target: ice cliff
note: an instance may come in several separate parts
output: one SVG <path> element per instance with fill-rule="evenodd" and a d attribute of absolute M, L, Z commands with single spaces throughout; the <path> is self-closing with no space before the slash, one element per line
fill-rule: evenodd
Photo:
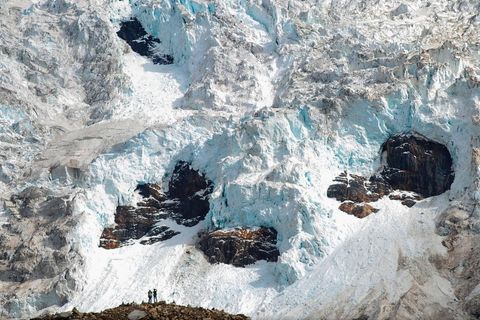
<path fill-rule="evenodd" d="M 76 307 L 83 311 L 97 311 L 126 302 L 144 300 L 147 290 L 156 286 L 161 300 L 244 313 L 255 319 L 384 319 L 388 318 L 465 319 L 480 317 L 480 140 L 479 5 L 475 1 L 459 0 L 418 1 L 212 0 L 0 0 L 0 306 L 0 317 L 27 318 L 47 312 Z M 411 208 L 383 194 L 373 205 L 378 211 L 360 219 L 338 209 L 341 202 L 327 196 L 328 188 L 340 174 L 370 177 L 385 168 L 384 145 L 391 136 L 414 133 L 445 147 L 451 157 L 454 179 L 445 192 L 416 201 Z M 170 192 L 179 162 L 211 182 L 208 213 L 190 225 L 174 218 L 183 198 Z M 160 210 L 148 226 L 176 233 L 167 240 L 146 244 L 134 239 L 109 250 L 99 246 L 104 230 L 130 223 L 139 202 L 147 213 Z M 234 243 L 232 257 L 244 248 L 239 239 L 253 252 L 273 251 L 273 256 L 242 267 L 221 263 L 211 265 L 204 252 L 220 257 L 222 252 L 203 249 L 199 241 L 220 234 Z M 117 33 L 131 18 L 139 22 L 148 36 L 147 57 L 137 54 Z M 273 230 L 265 247 L 250 243 L 261 230 Z M 157 202 L 137 188 L 149 184 L 159 191 Z M 131 209 L 127 215 L 115 216 L 121 207 Z M 199 188 L 189 198 L 207 196 Z M 154 64 L 153 56 L 169 58 Z M 170 208 L 170 216 L 161 214 L 164 207 Z"/>

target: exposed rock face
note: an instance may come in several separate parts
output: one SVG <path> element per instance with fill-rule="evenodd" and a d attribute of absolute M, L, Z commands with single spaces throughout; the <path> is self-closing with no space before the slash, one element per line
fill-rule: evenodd
<path fill-rule="evenodd" d="M 165 208 L 171 213 L 171 217 L 175 219 L 177 223 L 189 226 L 195 225 L 200 221 L 204 219 L 209 210 L 209 204 L 208 197 L 213 190 L 213 183 L 197 171 L 191 168 L 189 163 L 180 160 L 177 164 L 169 183 L 168 198 L 170 201 L 164 204 Z"/>
<path fill-rule="evenodd" d="M 136 18 L 132 18 L 131 20 L 123 21 L 120 29 L 117 33 L 118 36 L 127 42 L 133 51 L 143 56 L 150 58 L 154 64 L 173 64 L 173 57 L 169 55 L 163 54 L 157 52 L 156 47 L 160 42 L 160 40 L 148 34 L 145 30 L 141 24 Z"/>
<path fill-rule="evenodd" d="M 69 197 L 55 197 L 45 189 L 34 187 L 28 187 L 17 195 L 12 196 L 7 205 L 12 219 L 21 219 L 29 227 L 21 228 L 16 228 L 9 224 L 2 225 L 2 230 L 0 234 L 0 247 L 2 254 L 0 258 L 0 279 L 12 281 L 22 281 L 54 277 L 60 273 L 68 264 L 70 257 L 66 254 L 70 248 L 66 239 L 67 233 L 75 224 L 71 216 L 71 209 Z"/>
<path fill-rule="evenodd" d="M 138 191 L 140 195 L 144 198 L 148 200 L 152 200 L 154 204 L 156 202 L 154 201 L 161 202 L 165 200 L 166 200 L 166 195 L 162 192 L 161 187 L 155 184 L 151 184 L 147 183 L 145 184 L 141 184 L 137 185 L 135 191 Z"/>
<path fill-rule="evenodd" d="M 397 189 L 416 192 L 424 197 L 428 197 L 438 195 L 449 189 L 454 179 L 454 173 L 452 169 L 452 158 L 447 148 L 443 145 L 416 134 L 394 136 L 387 140 L 383 148 L 386 153 L 386 163 L 387 165 L 381 174 L 386 181 L 391 185 L 393 189 Z"/>
<path fill-rule="evenodd" d="M 362 218 L 377 210 L 367 204 L 359 205 L 354 203 L 361 203 L 374 202 L 395 190 L 415 192 L 417 194 L 392 194 L 388 197 L 393 200 L 401 200 L 403 205 L 410 207 L 414 206 L 417 200 L 426 197 L 434 196 L 442 193 L 449 189 L 454 179 L 454 173 L 452 169 L 452 159 L 447 148 L 443 145 L 416 134 L 400 134 L 387 139 L 382 151 L 385 155 L 385 165 L 382 171 L 369 178 L 356 175 L 349 175 L 345 172 L 335 179 L 333 184 L 327 189 L 327 196 L 343 202 L 339 209 L 355 216 Z"/>
<path fill-rule="evenodd" d="M 105 228 L 100 238 L 100 246 L 106 249 L 113 249 L 130 244 L 139 239 L 141 244 L 150 244 L 160 241 L 164 241 L 180 233 L 166 226 L 158 225 L 161 221 L 168 218 L 175 220 L 179 225 L 192 226 L 197 224 L 204 219 L 209 210 L 209 202 L 208 197 L 213 189 L 213 183 L 197 171 L 191 168 L 189 163 L 180 160 L 176 166 L 169 182 L 169 190 L 165 195 L 158 184 L 139 184 L 136 189 L 143 198 L 136 206 L 118 206 L 115 215 L 115 228 Z"/>
<path fill-rule="evenodd" d="M 339 208 L 342 211 L 355 216 L 358 218 L 363 218 L 379 210 L 366 203 L 376 201 L 385 195 L 391 192 L 390 186 L 383 180 L 381 176 L 373 176 L 368 180 L 364 177 L 357 175 L 350 175 L 344 172 L 338 177 L 334 179 L 336 183 L 330 186 L 327 191 L 327 196 L 342 202 Z"/>
<path fill-rule="evenodd" d="M 479 212 L 473 205 L 461 208 L 457 207 L 452 207 L 443 212 L 438 218 L 437 223 L 437 233 L 445 237 L 442 243 L 447 249 L 448 253 L 444 256 L 436 256 L 431 259 L 442 274 L 451 281 L 458 303 L 462 306 L 464 311 L 474 319 L 480 319 L 480 274 L 478 271 L 480 268 L 480 223 L 478 222 Z"/>
<path fill-rule="evenodd" d="M 335 198 L 339 201 L 347 201 L 347 200 L 359 203 L 360 202 L 373 202 L 390 193 L 392 188 L 380 177 L 374 176 L 368 180 L 364 177 L 357 175 L 348 175 L 344 171 L 339 177 L 335 178 L 334 182 L 338 182 L 328 187 L 327 196 L 331 198 Z"/>
<path fill-rule="evenodd" d="M 137 240 L 144 237 L 149 238 L 139 242 L 142 244 L 151 244 L 160 241 L 167 240 L 180 233 L 172 230 L 165 226 L 155 226 L 155 224 L 168 216 L 159 212 L 156 208 L 148 207 L 117 206 L 115 217 L 116 228 L 105 228 L 102 234 L 100 242 L 100 246 L 107 249 L 113 249 L 132 243 L 132 240 Z"/>
<path fill-rule="evenodd" d="M 0 281 L 9 284 L 9 289 L 12 294 L 4 294 L 5 301 L 3 307 L 9 312 L 18 309 L 17 303 L 8 300 L 18 294 L 23 294 L 31 288 L 36 289 L 28 292 L 32 295 L 35 294 L 36 299 L 46 307 L 55 304 L 60 305 L 68 301 L 68 294 L 76 290 L 76 283 L 72 276 L 75 267 L 82 264 L 81 258 L 75 250 L 67 240 L 67 234 L 76 224 L 76 219 L 72 216 L 71 197 L 54 195 L 50 190 L 36 187 L 28 187 L 18 194 L 13 195 L 10 200 L 5 202 L 5 208 L 10 218 L 8 223 L 2 223 L 0 230 Z"/>
<path fill-rule="evenodd" d="M 210 263 L 225 263 L 240 267 L 253 263 L 259 260 L 264 260 L 273 262 L 277 261 L 279 254 L 276 244 L 277 233 L 275 229 L 262 227 L 257 229 L 245 229 L 223 230 L 217 230 L 203 235 L 199 243 L 200 248 L 205 254 Z"/>

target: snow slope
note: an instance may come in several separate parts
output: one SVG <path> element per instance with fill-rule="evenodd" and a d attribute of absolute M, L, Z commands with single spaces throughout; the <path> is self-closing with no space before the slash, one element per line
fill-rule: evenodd
<path fill-rule="evenodd" d="M 241 1 L 141 0 L 23 1 L 11 0 L 0 3 L 0 119 L 1 181 L 3 208 L 0 212 L 4 237 L 10 236 L 7 222 L 22 230 L 23 223 L 9 197 L 29 186 L 42 186 L 57 195 L 70 195 L 75 224 L 68 234 L 68 248 L 82 259 L 68 268 L 76 286 L 62 292 L 61 304 L 51 296 L 61 289 L 45 288 L 33 279 L 20 283 L 0 275 L 2 313 L 14 318 L 77 307 L 83 311 L 100 310 L 125 302 L 145 300 L 147 289 L 157 287 L 160 299 L 247 314 L 255 319 L 354 319 L 365 315 L 376 319 L 395 318 L 469 318 L 459 291 L 459 280 L 438 265 L 450 256 L 437 227 L 443 213 L 457 207 L 473 213 L 478 199 L 478 159 L 480 106 L 479 71 L 478 4 L 472 1 L 301 1 L 261 0 Z M 380 148 L 390 135 L 412 130 L 446 145 L 454 159 L 455 179 L 450 191 L 409 208 L 385 197 L 373 205 L 381 211 L 361 220 L 337 210 L 340 203 L 325 196 L 329 184 L 342 171 L 369 176 L 381 166 Z M 146 246 L 138 243 L 110 251 L 97 247 L 102 230 L 113 224 L 116 205 L 134 204 L 137 183 L 160 183 L 167 189 L 168 178 L 178 160 L 188 161 L 215 183 L 206 220 L 192 228 L 164 222 L 182 233 L 166 241 Z M 244 268 L 209 263 L 195 246 L 199 231 L 242 226 L 247 227 L 268 226 L 278 230 L 279 262 L 260 262 Z M 115 33 L 121 20 L 136 16 L 146 29 L 161 41 L 160 49 L 174 57 L 174 65 L 155 65 L 132 51 Z M 470 213 L 472 226 L 480 218 Z M 41 245 L 36 255 L 41 260 Z"/>

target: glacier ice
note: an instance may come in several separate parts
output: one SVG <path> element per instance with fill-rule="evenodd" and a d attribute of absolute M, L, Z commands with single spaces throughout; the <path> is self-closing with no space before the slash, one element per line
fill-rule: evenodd
<path fill-rule="evenodd" d="M 14 241 L 32 236 L 32 269 L 42 258 L 42 235 L 50 226 L 43 223 L 42 198 L 31 207 L 42 228 L 33 228 L 34 221 L 20 216 L 21 204 L 11 200 L 29 187 L 44 187 L 55 198 L 68 199 L 72 214 L 58 217 L 55 224 L 64 228 L 67 242 L 56 254 L 70 258 L 66 274 L 20 282 L 7 277 L 14 255 L 0 261 L 1 313 L 16 318 L 75 307 L 85 310 L 100 310 L 129 300 L 143 301 L 145 288 L 157 285 L 160 299 L 248 314 L 257 319 L 350 318 L 366 315 L 373 318 L 410 317 L 415 313 L 431 319 L 442 313 L 458 319 L 465 318 L 478 294 L 478 284 L 466 285 L 464 278 L 480 282 L 478 271 L 448 272 L 449 267 L 479 258 L 450 243 L 452 229 L 465 247 L 478 240 L 478 229 L 478 214 L 474 214 L 479 197 L 479 103 L 478 6 L 469 1 L 313 1 L 253 0 L 249 1 L 185 0 L 52 0 L 30 1 L 11 0 L 0 2 L 0 146 L 1 230 L 0 246 L 15 249 Z M 413 131 L 444 144 L 452 154 L 455 179 L 449 192 L 419 202 L 411 209 L 385 197 L 378 201 L 379 212 L 361 220 L 338 211 L 338 203 L 325 195 L 330 182 L 343 170 L 367 176 L 380 169 L 382 145 L 390 135 Z M 102 229 L 114 223 L 115 207 L 136 202 L 134 190 L 139 183 L 159 183 L 167 191 L 169 177 L 177 161 L 188 161 L 215 183 L 206 220 L 191 228 L 169 221 L 164 223 L 182 234 L 163 242 L 147 246 L 137 244 L 108 251 L 98 247 Z M 278 263 L 259 262 L 241 269 L 225 264 L 210 265 L 196 246 L 198 232 L 227 227 L 275 227 L 280 254 Z M 116 35 L 120 22 L 133 16 L 161 42 L 159 50 L 172 55 L 176 64 L 159 66 L 133 52 Z M 448 222 L 442 232 L 435 231 L 441 218 Z M 473 214 L 451 214 L 456 207 Z"/>

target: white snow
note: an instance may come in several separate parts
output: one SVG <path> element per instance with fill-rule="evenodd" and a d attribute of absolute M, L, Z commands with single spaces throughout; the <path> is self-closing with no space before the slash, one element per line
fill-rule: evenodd
<path fill-rule="evenodd" d="M 360 226 L 348 238 L 323 260 L 318 264 L 313 272 L 286 289 L 270 303 L 275 307 L 255 315 L 259 318 L 297 319 L 322 317 L 347 319 L 355 312 L 356 305 L 361 304 L 365 298 L 373 300 L 372 291 L 379 295 L 385 292 L 389 301 L 396 301 L 410 289 L 418 275 L 402 265 L 401 258 L 413 260 L 447 252 L 441 244 L 441 237 L 434 235 L 436 217 L 447 205 L 444 195 L 430 200 L 425 200 L 410 209 L 397 202 L 384 199 L 373 205 L 381 211 L 359 222 Z M 449 283 L 445 286 L 439 276 L 425 285 L 427 291 L 436 298 L 431 299 L 444 305 L 455 296 Z M 429 273 L 435 273 L 434 268 L 426 263 L 424 267 Z"/>
<path fill-rule="evenodd" d="M 146 126 L 159 125 L 169 125 L 187 116 L 193 114 L 187 110 L 180 109 L 180 101 L 184 94 L 188 85 L 188 78 L 186 74 L 185 68 L 177 65 L 155 65 L 147 58 L 141 56 L 133 52 L 124 55 L 124 69 L 132 84 L 131 100 L 126 104 L 117 107 L 114 111 L 112 117 L 114 119 L 135 119 Z"/>

